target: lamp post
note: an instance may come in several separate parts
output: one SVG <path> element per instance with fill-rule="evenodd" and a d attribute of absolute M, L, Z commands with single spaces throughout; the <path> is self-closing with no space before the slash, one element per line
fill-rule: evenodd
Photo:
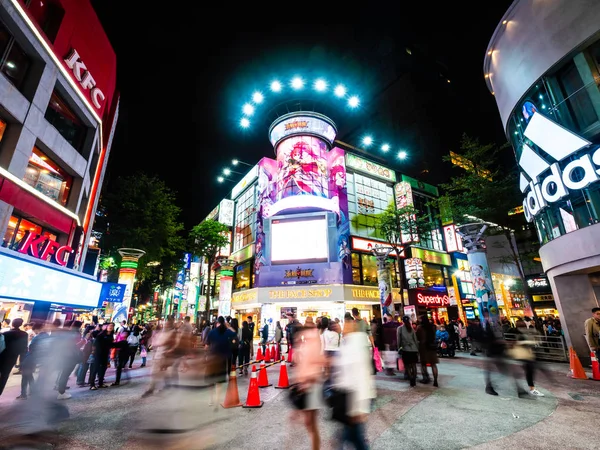
<path fill-rule="evenodd" d="M 232 165 L 234 166 L 238 166 L 236 165 L 241 164 L 249 167 L 253 167 L 253 165 L 237 159 L 233 159 L 232 161 Z"/>
<path fill-rule="evenodd" d="M 382 314 L 392 314 L 394 309 L 391 286 L 391 279 L 390 266 L 387 260 L 388 260 L 389 255 L 394 249 L 390 246 L 386 246 L 379 244 L 375 244 L 375 246 L 371 248 L 371 251 L 376 258 L 377 262 L 377 274 L 380 298 L 380 302 L 382 310 Z M 391 308 L 391 313 L 389 312 Z"/>
<path fill-rule="evenodd" d="M 120 248 L 118 251 L 122 258 L 120 266 L 118 283 L 126 285 L 125 296 L 124 294 L 123 302 L 114 309 L 112 317 L 112 321 L 118 323 L 128 319 L 130 305 L 132 297 L 132 293 L 139 260 L 146 252 L 140 249 L 126 248 Z"/>
<path fill-rule="evenodd" d="M 463 245 L 467 252 L 468 261 L 470 266 L 470 272 L 475 293 L 481 323 L 485 325 L 486 315 L 488 315 L 491 323 L 496 327 L 499 323 L 499 313 L 497 301 L 492 282 L 489 266 L 487 259 L 485 239 L 482 237 L 490 224 L 479 222 L 461 225 L 457 227 L 457 232 L 461 237 L 463 241 Z"/>

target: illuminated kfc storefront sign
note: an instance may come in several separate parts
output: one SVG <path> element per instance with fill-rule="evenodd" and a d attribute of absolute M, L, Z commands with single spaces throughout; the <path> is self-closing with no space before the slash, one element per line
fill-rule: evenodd
<path fill-rule="evenodd" d="M 409 291 L 409 295 L 410 303 L 429 308 L 433 308 L 446 307 L 450 305 L 450 299 L 448 295 L 446 290 L 442 291 L 417 289 Z"/>
<path fill-rule="evenodd" d="M 29 255 L 42 260 L 46 260 L 50 257 L 53 262 L 61 266 L 66 266 L 70 256 L 73 252 L 73 249 L 69 246 L 60 244 L 53 240 L 35 233 L 30 233 L 28 232 L 22 240 L 18 248 L 18 252 Z"/>
<path fill-rule="evenodd" d="M 74 76 L 78 81 L 83 89 L 90 90 L 90 95 L 93 105 L 98 109 L 102 108 L 102 103 L 105 99 L 104 93 L 96 86 L 96 82 L 81 59 L 76 49 L 72 49 L 68 57 L 63 60 L 72 71 Z"/>

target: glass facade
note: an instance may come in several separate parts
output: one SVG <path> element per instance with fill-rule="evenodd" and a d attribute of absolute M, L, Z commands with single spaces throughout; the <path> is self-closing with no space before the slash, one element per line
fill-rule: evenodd
<path fill-rule="evenodd" d="M 376 286 L 378 285 L 377 274 L 377 258 L 373 255 L 356 253 L 352 253 L 352 262 L 353 284 L 357 285 Z M 397 274 L 397 269 L 394 258 L 388 258 L 388 263 L 391 267 L 391 276 L 392 286 L 396 288 L 398 279 Z"/>
<path fill-rule="evenodd" d="M 524 135 L 524 131 L 534 113 L 538 113 L 557 123 L 568 130 L 590 141 L 592 145 L 584 148 L 560 161 L 559 165 L 563 170 L 568 163 L 594 151 L 600 143 L 600 41 L 597 41 L 571 55 L 539 80 L 525 95 L 515 109 L 507 124 L 507 132 L 518 161 L 526 144 L 551 165 L 556 160 Z M 577 229 L 598 223 L 600 219 L 600 180 L 582 189 L 570 189 L 568 195 L 557 201 L 552 203 L 535 215 L 534 220 L 538 233 L 539 241 L 544 244 L 553 239 Z M 570 176 L 573 182 L 581 181 L 585 175 L 583 169 L 575 169 Z M 556 192 L 557 186 L 552 181 L 548 186 L 551 194 Z M 545 178 L 543 173 L 540 178 Z"/>
<path fill-rule="evenodd" d="M 380 239 L 386 239 L 380 233 L 377 226 L 379 215 L 388 208 L 388 206 L 394 204 L 394 198 L 392 186 L 385 183 L 357 173 L 355 174 L 347 173 L 348 193 L 348 202 L 351 230 L 351 234 L 357 236 Z"/>
<path fill-rule="evenodd" d="M 235 267 L 233 286 L 234 291 L 249 289 L 253 286 L 252 261 L 248 261 Z"/>
<path fill-rule="evenodd" d="M 68 142 L 79 152 L 86 134 L 86 128 L 74 111 L 69 107 L 64 99 L 55 91 L 52 95 L 45 114 L 45 118 L 50 124 L 54 126 L 64 139 Z"/>
<path fill-rule="evenodd" d="M 74 179 L 36 147 L 34 147 L 23 180 L 38 191 L 55 201 L 63 205 L 67 203 L 69 192 Z"/>
<path fill-rule="evenodd" d="M 255 185 L 246 190 L 236 201 L 235 208 L 234 237 L 233 242 L 233 252 L 235 252 L 254 242 L 254 237 L 255 215 L 256 210 L 255 205 Z"/>
<path fill-rule="evenodd" d="M 58 237 L 54 232 L 50 231 L 35 223 L 15 215 L 14 215 L 10 217 L 7 229 L 3 239 L 2 246 L 13 250 L 17 250 L 21 241 L 28 231 L 48 238 L 51 240 L 56 241 Z"/>

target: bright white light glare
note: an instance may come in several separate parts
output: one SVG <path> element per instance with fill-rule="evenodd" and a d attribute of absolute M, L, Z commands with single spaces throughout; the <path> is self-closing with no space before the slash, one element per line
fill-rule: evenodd
<path fill-rule="evenodd" d="M 7 67 L 11 69 L 13 69 L 17 66 L 11 61 L 8 61 L 6 64 Z"/>
<path fill-rule="evenodd" d="M 327 88 L 327 84 L 325 80 L 321 79 L 317 79 L 314 84 L 314 89 L 320 92 L 321 92 L 325 91 Z"/>
<path fill-rule="evenodd" d="M 231 170 L 228 168 L 226 168 L 223 170 L 223 174 L 228 176 L 229 175 L 231 174 Z"/>
<path fill-rule="evenodd" d="M 236 166 L 237 165 L 239 161 L 237 159 L 233 159 L 232 161 L 232 165 Z"/>
<path fill-rule="evenodd" d="M 263 102 L 264 98 L 264 97 L 262 93 L 257 91 L 257 92 L 254 93 L 252 97 L 254 103 L 259 104 Z"/>
<path fill-rule="evenodd" d="M 280 82 L 276 80 L 272 82 L 270 86 L 271 91 L 276 92 L 280 92 L 282 88 L 282 86 Z"/>
<path fill-rule="evenodd" d="M 365 136 L 362 141 L 364 146 L 370 146 L 373 142 L 373 140 L 371 136 Z"/>
<path fill-rule="evenodd" d="M 402 160 L 407 158 L 407 152 L 405 151 L 400 151 L 398 154 L 398 158 Z"/>
<path fill-rule="evenodd" d="M 220 177 L 217 177 L 217 181 L 220 183 L 224 182 L 224 178 L 222 176 L 218 176 Z"/>
<path fill-rule="evenodd" d="M 273 220 L 271 227 L 271 260 L 274 261 L 292 263 L 296 261 L 317 260 L 327 260 L 327 220 L 321 218 L 314 220 Z M 299 240 L 298 236 L 304 236 Z"/>
<path fill-rule="evenodd" d="M 244 117 L 240 121 L 240 126 L 243 128 L 248 128 L 250 125 L 250 120 Z"/>
<path fill-rule="evenodd" d="M 348 104 L 351 108 L 355 108 L 359 106 L 360 102 L 359 98 L 357 96 L 353 96 L 348 99 Z"/>
<path fill-rule="evenodd" d="M 344 85 L 337 85 L 334 90 L 334 93 L 337 97 L 341 97 L 340 98 L 345 96 L 347 91 Z"/>
<path fill-rule="evenodd" d="M 248 116 L 249 116 L 253 115 L 255 110 L 254 106 L 248 103 L 245 103 L 243 107 L 243 113 Z"/>
<path fill-rule="evenodd" d="M 304 84 L 304 80 L 300 77 L 294 77 L 291 82 L 291 84 L 292 88 L 297 90 L 303 88 Z"/>
<path fill-rule="evenodd" d="M 390 147 L 389 144 L 383 144 L 381 148 L 382 150 L 382 151 L 386 152 L 389 151 Z"/>

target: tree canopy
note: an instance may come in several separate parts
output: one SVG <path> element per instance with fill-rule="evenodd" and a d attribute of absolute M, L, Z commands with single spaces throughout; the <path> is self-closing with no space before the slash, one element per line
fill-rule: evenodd
<path fill-rule="evenodd" d="M 184 240 L 181 234 L 184 225 L 179 219 L 180 209 L 176 204 L 176 195 L 161 179 L 142 173 L 119 177 L 107 184 L 101 198 L 94 230 L 100 233 L 100 243 L 105 260 L 120 261 L 117 249 L 125 247 L 143 249 L 146 253 L 140 260 L 137 277 L 149 292 L 158 284 L 169 285 L 181 262 L 184 245 Z M 103 262 L 103 264 L 110 266 L 110 263 Z"/>

